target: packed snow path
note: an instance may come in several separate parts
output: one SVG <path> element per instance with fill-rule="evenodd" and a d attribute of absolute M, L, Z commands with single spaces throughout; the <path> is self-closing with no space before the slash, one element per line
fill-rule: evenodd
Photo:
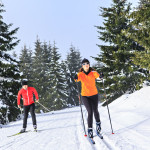
<path fill-rule="evenodd" d="M 6 137 L 19 132 L 22 127 L 22 120 L 10 123 L 9 125 L 4 126 L 0 131 L 0 150 L 149 150 L 150 148 L 150 94 L 149 96 L 150 87 L 146 87 L 130 95 L 124 95 L 109 105 L 112 121 L 114 131 L 115 135 L 111 134 L 110 124 L 106 107 L 101 107 L 99 104 L 99 110 L 101 115 L 102 129 L 104 139 L 102 140 L 96 135 L 94 130 L 94 138 L 96 144 L 92 146 L 84 135 L 84 132 L 81 118 L 80 107 L 77 107 L 54 112 L 54 114 L 50 113 L 41 114 L 37 115 L 38 132 L 30 132 L 19 135 L 12 137 Z M 28 120 L 28 126 L 27 130 L 32 130 L 32 122 L 30 117 Z M 83 106 L 83 110 L 85 121 L 86 123 L 87 112 Z M 95 120 L 94 122 L 94 128 L 95 130 Z M 87 129 L 87 122 L 86 127 Z"/>

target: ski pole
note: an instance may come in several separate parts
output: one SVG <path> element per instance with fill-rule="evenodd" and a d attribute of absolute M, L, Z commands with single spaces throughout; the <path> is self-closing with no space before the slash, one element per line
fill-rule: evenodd
<path fill-rule="evenodd" d="M 44 106 L 39 102 L 36 103 L 38 103 L 45 109 L 50 112 L 50 110 Z"/>
<path fill-rule="evenodd" d="M 87 136 L 85 128 L 85 126 L 83 114 L 81 103 L 80 95 L 78 83 L 76 82 L 78 93 L 79 102 L 81 111 L 81 113 L 83 124 L 85 135 L 83 136 Z"/>
<path fill-rule="evenodd" d="M 20 108 L 21 114 L 21 119 L 23 119 L 23 115 L 22 108 Z"/>
<path fill-rule="evenodd" d="M 21 114 L 22 116 L 23 112 L 22 114 L 22 108 L 20 108 Z"/>
<path fill-rule="evenodd" d="M 107 108 L 110 122 L 112 133 L 113 134 L 114 134 L 111 120 L 110 113 L 109 109 L 108 104 L 106 93 L 106 90 L 104 84 L 104 80 L 102 78 L 103 83 L 104 95 L 106 99 Z"/>

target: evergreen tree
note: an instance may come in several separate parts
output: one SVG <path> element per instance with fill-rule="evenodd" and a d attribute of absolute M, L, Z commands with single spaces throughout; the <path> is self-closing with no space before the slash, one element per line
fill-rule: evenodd
<path fill-rule="evenodd" d="M 80 53 L 78 50 L 77 51 L 73 45 L 71 45 L 70 50 L 70 52 L 68 53 L 66 62 L 67 66 L 66 76 L 67 80 L 67 87 L 68 91 L 67 89 L 69 95 L 67 103 L 74 106 L 78 106 L 79 104 L 78 93 L 75 81 L 74 82 L 74 78 L 75 74 L 79 71 L 79 68 L 81 68 L 81 60 L 82 62 L 81 58 Z M 78 83 L 78 84 L 82 85 L 79 83 Z M 80 85 L 79 87 L 81 87 Z"/>
<path fill-rule="evenodd" d="M 51 52 L 51 68 L 49 74 L 51 82 L 50 83 L 51 88 L 49 92 L 52 93 L 49 96 L 49 107 L 51 110 L 55 110 L 65 108 L 67 105 L 66 99 L 67 95 L 67 91 L 65 91 L 65 75 L 61 66 L 60 61 L 61 56 L 60 55 L 58 52 L 58 48 L 55 46 L 55 42 L 54 41 L 54 45 Z"/>
<path fill-rule="evenodd" d="M 64 84 L 63 82 L 64 86 L 63 88 L 66 93 L 65 102 L 66 100 L 66 107 L 72 107 L 72 106 L 69 102 L 70 98 L 69 100 L 69 94 L 70 90 L 68 86 L 68 82 L 69 78 L 68 74 L 69 74 L 67 62 L 66 60 L 62 60 L 61 63 L 61 68 L 64 75 L 63 74 L 64 78 Z"/>
<path fill-rule="evenodd" d="M 15 51 L 14 51 L 12 55 L 13 57 L 17 58 L 17 55 Z"/>
<path fill-rule="evenodd" d="M 50 78 L 50 74 L 49 74 L 51 67 L 51 54 L 52 48 L 50 44 L 50 42 L 48 46 L 46 42 L 45 41 L 43 45 L 41 45 L 42 49 L 42 56 L 40 62 L 41 60 L 41 68 L 42 72 L 41 73 L 42 77 L 40 81 L 40 85 L 42 89 L 40 89 L 40 94 L 41 92 L 42 98 L 41 103 L 45 106 L 49 108 L 50 99 L 49 98 L 50 96 L 48 95 L 51 95 L 50 91 L 51 87 L 50 82 L 51 82 Z"/>
<path fill-rule="evenodd" d="M 18 28 L 11 30 L 10 29 L 12 26 L 12 24 L 5 24 L 7 23 L 3 22 L 3 18 L 2 13 L 5 12 L 3 8 L 4 7 L 2 3 L 0 1 L 0 100 L 4 107 L 0 108 L 0 119 L 2 124 L 7 123 L 5 122 L 11 121 L 16 119 L 19 113 L 19 111 L 17 107 L 17 93 L 19 89 L 20 85 L 20 83 L 18 83 L 18 79 L 20 78 L 19 72 L 18 63 L 15 59 L 13 59 L 11 55 L 10 55 L 7 53 L 15 48 L 15 47 L 19 42 L 19 41 L 15 36 L 18 30 Z"/>
<path fill-rule="evenodd" d="M 130 58 L 134 56 L 133 51 L 141 50 L 142 49 L 137 42 L 136 42 L 132 39 L 126 37 L 122 32 L 123 31 L 128 29 L 131 25 L 130 26 L 130 21 L 127 16 L 130 14 L 131 7 L 129 3 L 128 5 L 126 0 L 122 1 L 123 0 L 113 0 L 113 4 L 109 8 L 105 8 L 101 7 L 101 15 L 104 19 L 104 26 L 97 26 L 98 31 L 99 35 L 99 39 L 108 44 L 104 45 L 98 45 L 101 51 L 99 55 L 95 59 L 100 62 L 104 64 L 98 72 L 103 72 L 105 75 L 106 80 L 105 81 L 105 86 L 107 90 L 107 97 L 109 101 L 110 102 L 117 98 L 126 92 L 133 92 L 141 83 L 141 78 L 139 73 L 137 73 L 137 68 L 132 62 Z M 99 86 L 102 87 L 102 85 Z"/>
<path fill-rule="evenodd" d="M 32 51 L 28 49 L 27 49 L 26 45 L 25 45 L 21 52 L 20 57 L 20 67 L 19 65 L 20 72 L 22 72 L 24 78 L 25 78 L 30 81 L 31 79 L 32 81 L 32 72 L 33 74 L 32 68 L 33 70 L 32 65 Z"/>
<path fill-rule="evenodd" d="M 38 38 L 35 43 L 35 50 L 33 58 L 33 71 L 32 75 L 33 77 L 32 82 L 32 86 L 36 88 L 37 92 L 38 92 L 40 101 L 43 102 L 45 99 L 45 84 L 44 86 L 45 82 L 45 69 L 46 67 L 43 61 L 43 54 L 44 52 L 42 44 Z M 39 106 L 38 111 L 40 108 Z"/>
<path fill-rule="evenodd" d="M 137 10 L 133 11 L 129 17 L 131 21 L 132 26 L 129 30 L 125 32 L 127 34 L 125 34 L 128 38 L 132 38 L 133 39 L 145 48 L 145 50 L 143 51 L 138 51 L 134 53 L 135 55 L 135 57 L 132 57 L 134 63 L 142 68 L 146 69 L 148 72 L 150 69 L 150 0 L 141 0 L 139 6 L 135 9 Z M 134 27 L 134 31 L 133 29 Z M 149 75 L 148 73 L 147 75 Z"/>

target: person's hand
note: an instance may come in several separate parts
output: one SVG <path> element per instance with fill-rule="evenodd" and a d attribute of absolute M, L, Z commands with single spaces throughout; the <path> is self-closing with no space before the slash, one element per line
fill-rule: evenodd
<path fill-rule="evenodd" d="M 21 109 L 21 106 L 19 104 L 18 107 L 19 108 Z"/>
<path fill-rule="evenodd" d="M 103 78 L 104 76 L 103 72 L 101 72 L 99 78 Z"/>
<path fill-rule="evenodd" d="M 36 102 L 39 102 L 39 99 L 37 99 Z"/>
<path fill-rule="evenodd" d="M 78 80 L 78 76 L 77 73 L 74 77 L 74 80 Z"/>

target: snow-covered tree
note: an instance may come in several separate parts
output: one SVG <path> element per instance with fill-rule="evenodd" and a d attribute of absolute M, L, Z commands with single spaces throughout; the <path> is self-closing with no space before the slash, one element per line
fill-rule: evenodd
<path fill-rule="evenodd" d="M 105 75 L 105 84 L 107 91 L 107 96 L 110 102 L 114 100 L 118 97 L 127 92 L 127 91 L 132 92 L 141 84 L 141 75 L 137 72 L 138 68 L 138 67 L 132 63 L 131 57 L 135 57 L 134 56 L 133 52 L 136 51 L 143 49 L 142 48 L 139 44 L 132 39 L 125 36 L 123 32 L 123 31 L 127 30 L 131 27 L 130 20 L 128 17 L 130 13 L 131 9 L 131 8 L 130 4 L 127 4 L 127 0 L 113 0 L 113 2 L 111 6 L 107 8 L 101 7 L 100 12 L 101 10 L 101 15 L 104 19 L 103 26 L 97 26 L 98 31 L 99 35 L 99 39 L 105 43 L 107 44 L 103 45 L 98 45 L 100 49 L 100 53 L 95 59 L 99 62 L 103 63 L 103 65 L 100 69 L 99 72 L 103 72 Z M 102 85 L 99 86 L 102 87 Z"/>
<path fill-rule="evenodd" d="M 20 87 L 19 79 L 20 77 L 18 63 L 8 52 L 14 49 L 15 47 L 19 42 L 19 40 L 15 36 L 16 32 L 17 34 L 18 28 L 16 28 L 12 30 L 9 29 L 12 28 L 12 24 L 7 24 L 3 21 L 3 17 L 2 14 L 4 11 L 3 7 L 4 7 L 2 3 L 0 1 L 0 100 L 3 105 L 5 105 L 5 107 L 1 107 L 0 105 L 0 119 L 3 124 L 9 121 L 15 120 L 16 119 L 18 114 L 19 114 L 19 111 L 17 107 L 17 93 Z"/>
<path fill-rule="evenodd" d="M 81 64 L 81 56 L 79 50 L 75 50 L 77 49 L 72 45 L 71 45 L 69 53 L 67 54 L 66 65 L 66 72 L 67 86 L 67 90 L 69 95 L 68 98 L 67 103 L 73 106 L 75 106 L 79 105 L 78 93 L 76 84 L 74 80 L 74 78 L 75 74 L 79 71 L 79 67 L 80 69 L 82 65 Z M 79 84 L 81 83 L 76 83 Z"/>
<path fill-rule="evenodd" d="M 25 46 L 27 45 L 25 45 L 21 52 L 20 57 L 20 62 L 19 67 L 20 71 L 23 75 L 24 78 L 28 80 L 32 80 L 32 75 L 33 71 L 32 64 L 32 50 L 29 49 Z"/>
<path fill-rule="evenodd" d="M 67 106 L 67 102 L 66 100 L 67 96 L 67 92 L 65 86 L 66 86 L 65 83 L 65 76 L 64 72 L 62 68 L 60 59 L 61 57 L 59 53 L 58 52 L 58 48 L 56 46 L 55 41 L 54 44 L 52 48 L 51 55 L 51 66 L 49 74 L 50 80 L 50 86 L 51 88 L 49 92 L 50 92 L 49 99 L 50 103 L 49 107 L 53 110 L 61 109 Z"/>

